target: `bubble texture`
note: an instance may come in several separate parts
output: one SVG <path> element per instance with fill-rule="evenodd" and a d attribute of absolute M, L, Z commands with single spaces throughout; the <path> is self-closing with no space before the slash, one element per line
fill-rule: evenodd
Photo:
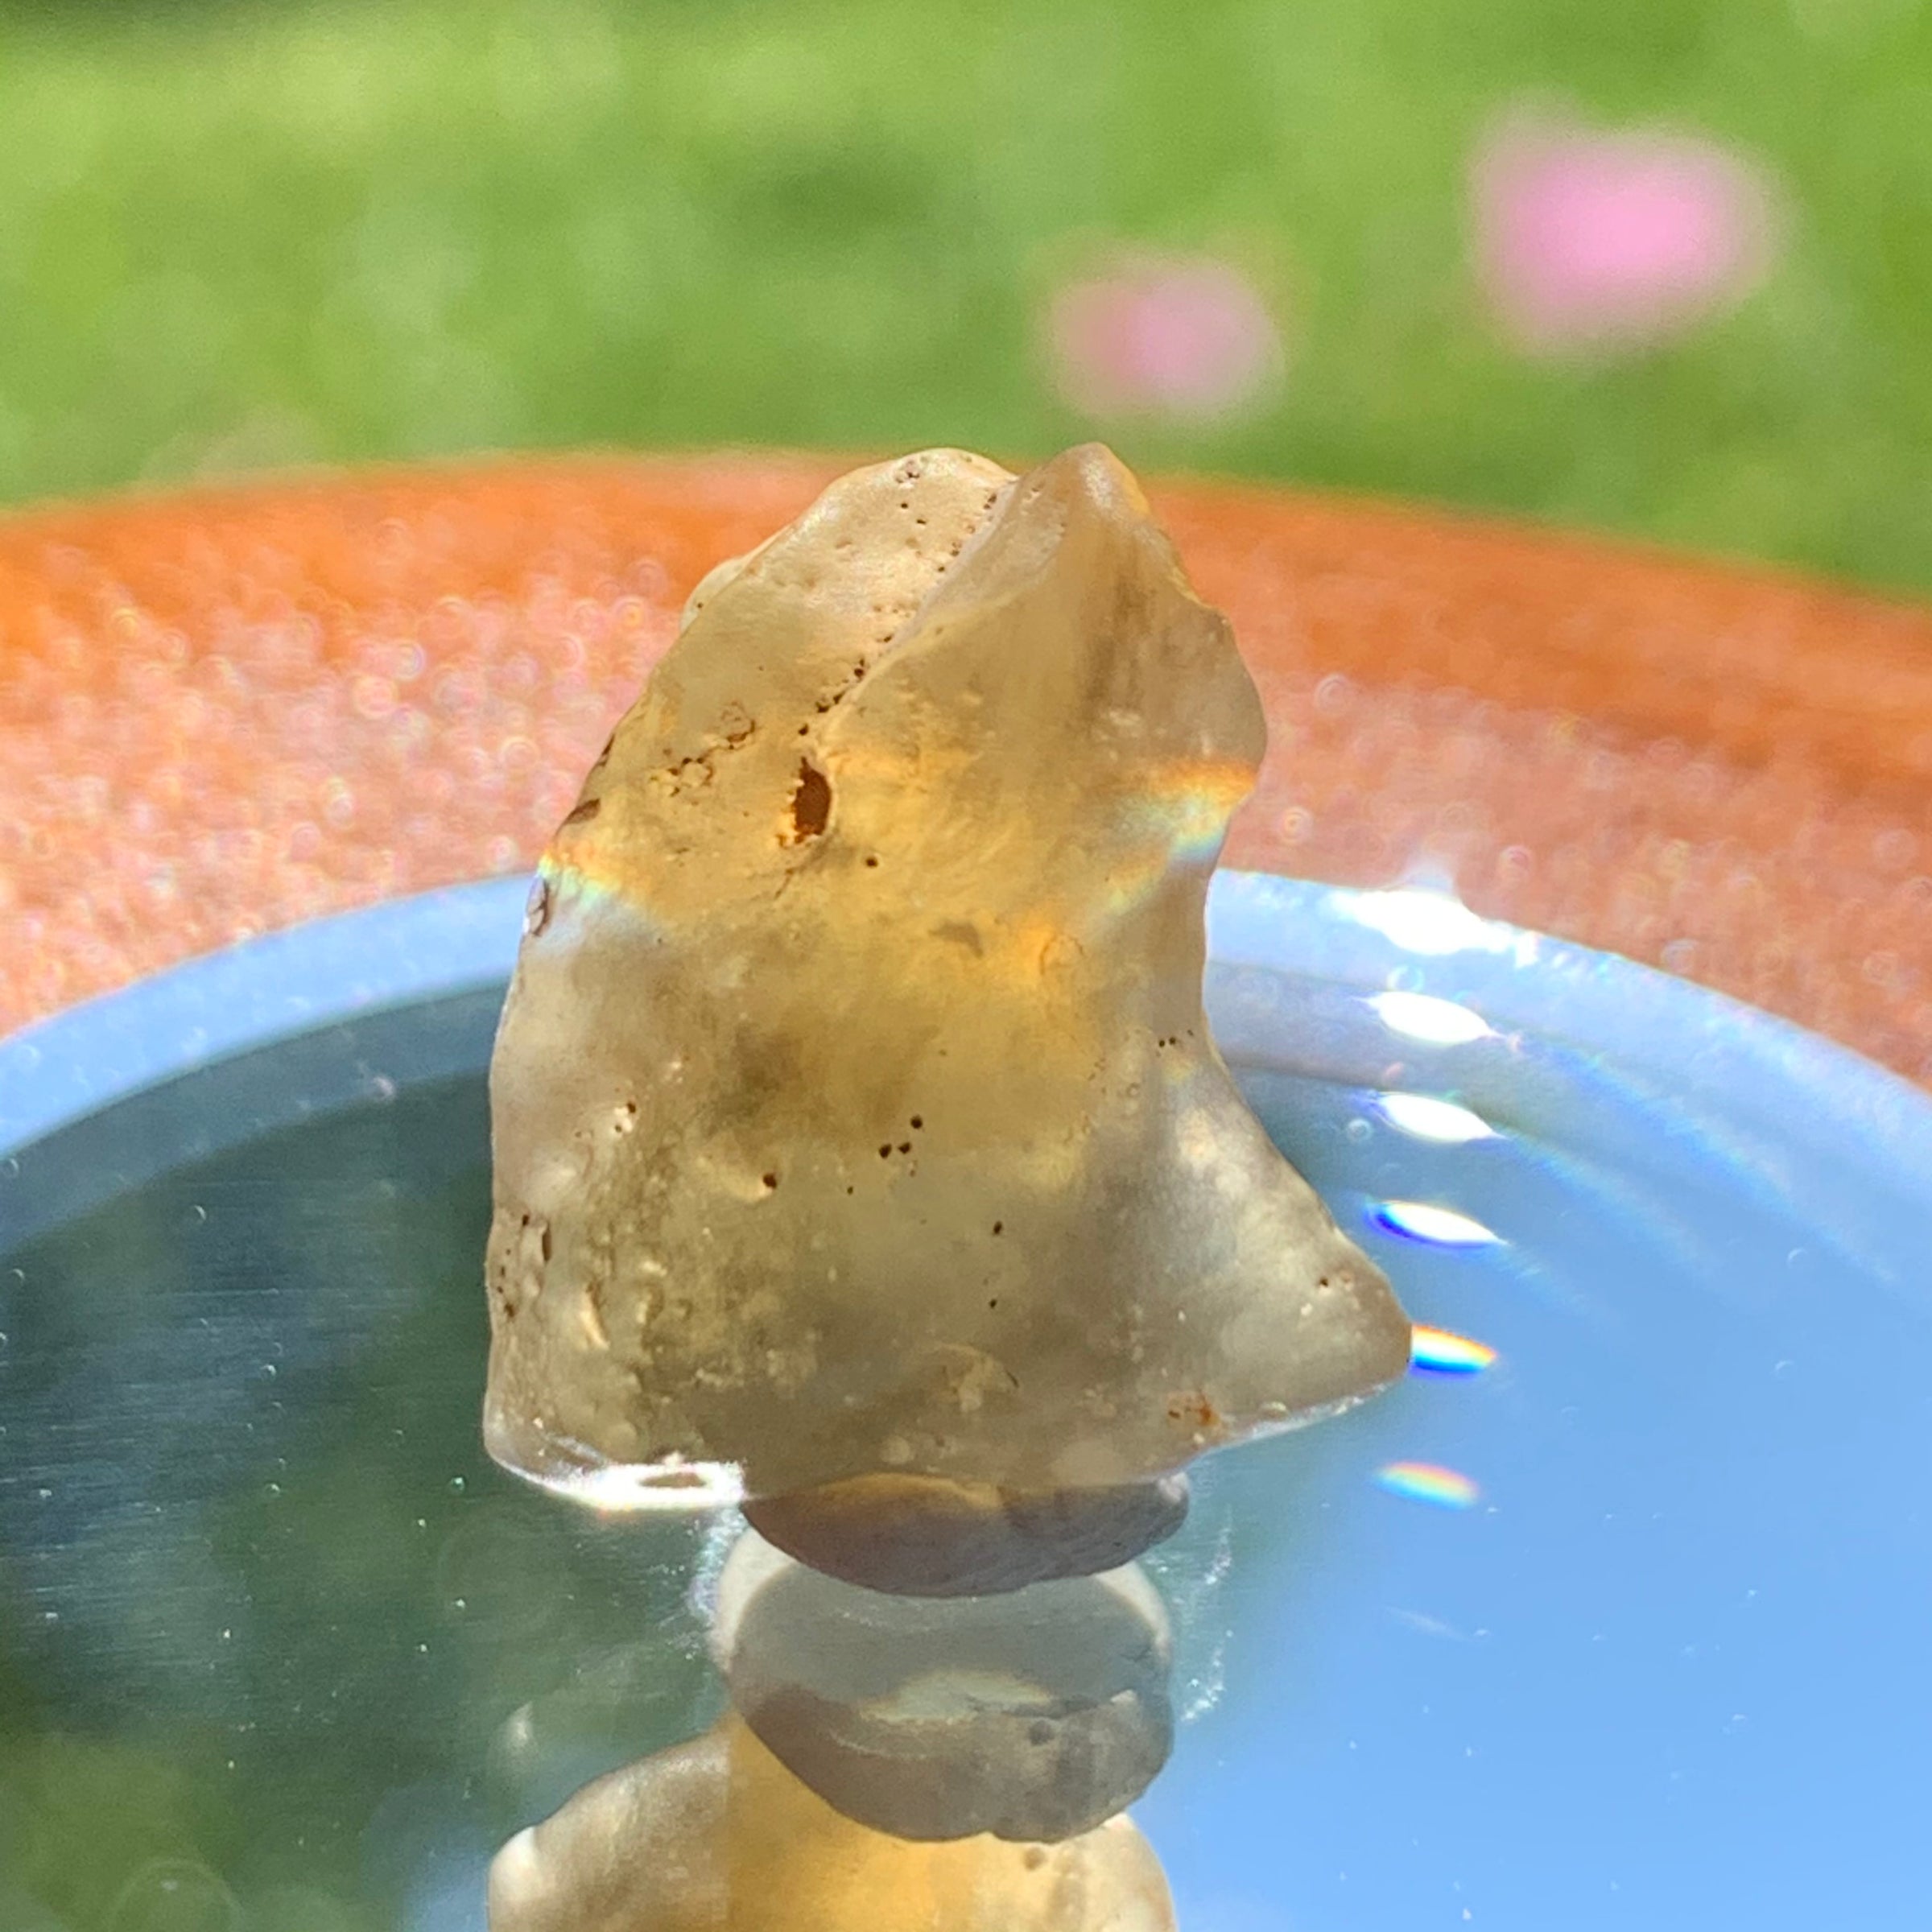
<path fill-rule="evenodd" d="M 711 564 L 763 539 L 847 464 L 828 457 L 725 456 L 687 460 L 580 458 L 291 481 L 38 510 L 0 521 L 0 1029 L 13 1027 L 193 954 L 302 919 L 452 881 L 527 868 L 672 631 L 683 595 Z M 1656 964 L 1819 1029 L 1926 1083 L 1932 1070 L 1932 613 L 1802 580 L 1670 558 L 1595 541 L 1371 504 L 1189 482 L 1153 493 L 1203 593 L 1227 608 L 1267 704 L 1273 741 L 1258 793 L 1236 823 L 1231 863 L 1375 887 L 1414 878 L 1452 885 L 1476 910 Z"/>

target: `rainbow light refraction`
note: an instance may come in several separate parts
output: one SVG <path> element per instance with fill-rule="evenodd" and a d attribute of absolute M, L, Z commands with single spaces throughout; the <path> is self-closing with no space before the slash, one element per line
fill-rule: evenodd
<path fill-rule="evenodd" d="M 1502 1237 L 1481 1223 L 1456 1211 L 1431 1203 L 1389 1199 L 1373 1207 L 1371 1219 L 1385 1229 L 1418 1242 L 1450 1249 L 1476 1248 L 1501 1244 Z"/>
<path fill-rule="evenodd" d="M 1446 1509 L 1468 1509 L 1480 1498 L 1480 1487 L 1473 1479 L 1447 1467 L 1425 1462 L 1404 1460 L 1385 1464 L 1377 1472 L 1376 1481 L 1391 1493 Z"/>
<path fill-rule="evenodd" d="M 1477 1374 L 1490 1367 L 1496 1359 L 1496 1350 L 1480 1340 L 1432 1327 L 1418 1324 L 1412 1331 L 1412 1368 L 1421 1372 L 1447 1376 L 1469 1376 Z"/>

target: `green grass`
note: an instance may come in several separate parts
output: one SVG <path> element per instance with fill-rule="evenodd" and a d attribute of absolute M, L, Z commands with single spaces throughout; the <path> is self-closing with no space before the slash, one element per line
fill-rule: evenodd
<path fill-rule="evenodd" d="M 1038 306 L 1058 276 L 1111 239 L 1227 251 L 1278 293 L 1292 332 L 1290 381 L 1263 414 L 1208 431 L 1102 427 L 1130 460 L 1397 493 L 1616 529 L 1696 548 L 1786 559 L 1894 586 L 1932 588 L 1932 0 L 1204 0 L 1132 6 L 1063 0 L 809 0 L 783 7 L 710 0 L 402 0 L 393 5 L 111 7 L 69 5 L 0 17 L 0 493 L 13 501 L 254 465 L 408 458 L 488 448 L 778 442 L 887 448 L 952 440 L 1022 456 L 1095 431 L 1053 395 L 1035 349 Z M 1501 103 L 1540 91 L 1606 120 L 1662 118 L 1702 127 L 1762 157 L 1785 185 L 1790 230 L 1777 275 L 1740 311 L 1670 349 L 1616 367 L 1550 370 L 1514 358 L 1486 332 L 1466 270 L 1462 180 L 1471 141 Z"/>

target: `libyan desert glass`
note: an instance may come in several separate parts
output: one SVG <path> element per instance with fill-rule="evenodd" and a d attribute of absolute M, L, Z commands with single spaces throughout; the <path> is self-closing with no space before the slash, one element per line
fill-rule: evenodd
<path fill-rule="evenodd" d="M 1209 1015 L 1250 1104 L 1361 1243 L 1405 1285 L 1426 1364 L 1382 1400 L 1327 1427 L 1207 1458 L 1188 1522 L 1145 1564 L 1168 1604 L 1173 1754 L 1130 1815 L 1164 1868 L 1179 1926 L 1244 1932 L 1397 1932 L 1439 1922 L 1526 1932 L 1917 1926 L 1932 1571 L 1921 1474 L 1932 1331 L 1922 1253 L 1932 1188 L 1932 1105 L 1834 1047 L 1658 974 L 1477 922 L 1450 902 L 1223 875 L 1210 898 Z M 490 1859 L 591 1784 L 711 1732 L 724 1714 L 708 1614 L 737 1521 L 614 1517 L 565 1508 L 495 1469 L 476 1438 L 485 1350 L 474 1264 L 489 1213 L 484 1066 L 522 916 L 521 885 L 390 906 L 201 961 L 0 1045 L 0 1926 L 62 1932 L 481 1932 Z"/>
<path fill-rule="evenodd" d="M 1123 1815 L 1063 1842 L 1023 1845 L 987 1835 L 937 1842 L 900 1839 L 861 1826 L 800 1781 L 735 1715 L 700 1737 L 595 1782 L 551 1818 L 512 1839 L 493 1866 L 489 1883 L 489 1932 L 1177 1932 L 1166 1885 L 1145 1836 Z"/>
<path fill-rule="evenodd" d="M 714 570 L 544 852 L 490 1072 L 496 1199 L 488 1266 L 493 1342 L 485 1435 L 505 1465 L 551 1486 L 657 1506 L 749 1496 L 763 1534 L 804 1559 L 889 1590 L 980 1591 L 1121 1563 L 1179 1521 L 1178 1471 L 1203 1451 L 1329 1414 L 1396 1379 L 1407 1365 L 1409 1324 L 1386 1282 L 1268 1139 L 1216 1052 L 1201 1007 L 1203 899 L 1230 816 L 1253 787 L 1266 737 L 1261 703 L 1224 617 L 1198 598 L 1132 476 L 1095 444 L 1015 477 L 979 456 L 939 449 L 852 472 L 749 556 Z"/>

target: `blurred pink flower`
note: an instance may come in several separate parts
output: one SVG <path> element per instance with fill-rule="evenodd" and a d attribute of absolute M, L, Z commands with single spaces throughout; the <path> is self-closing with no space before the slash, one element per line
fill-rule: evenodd
<path fill-rule="evenodd" d="M 1280 334 L 1261 295 L 1238 270 L 1215 258 L 1138 257 L 1127 259 L 1107 273 L 1067 284 L 1055 296 L 1049 315 L 1050 345 L 1059 390 L 1076 408 L 1096 417 L 1151 414 L 1196 422 L 1224 416 L 1257 400 L 1279 376 L 1283 360 Z"/>
<path fill-rule="evenodd" d="M 1478 270 L 1495 318 L 1506 336 L 1526 353 L 1551 356 L 1648 345 L 1669 338 L 1739 302 L 1765 278 L 1774 254 L 1773 197 L 1769 181 L 1744 156 L 1710 139 L 1653 128 L 1608 132 L 1517 111 L 1505 115 L 1477 149 L 1470 183 Z"/>

